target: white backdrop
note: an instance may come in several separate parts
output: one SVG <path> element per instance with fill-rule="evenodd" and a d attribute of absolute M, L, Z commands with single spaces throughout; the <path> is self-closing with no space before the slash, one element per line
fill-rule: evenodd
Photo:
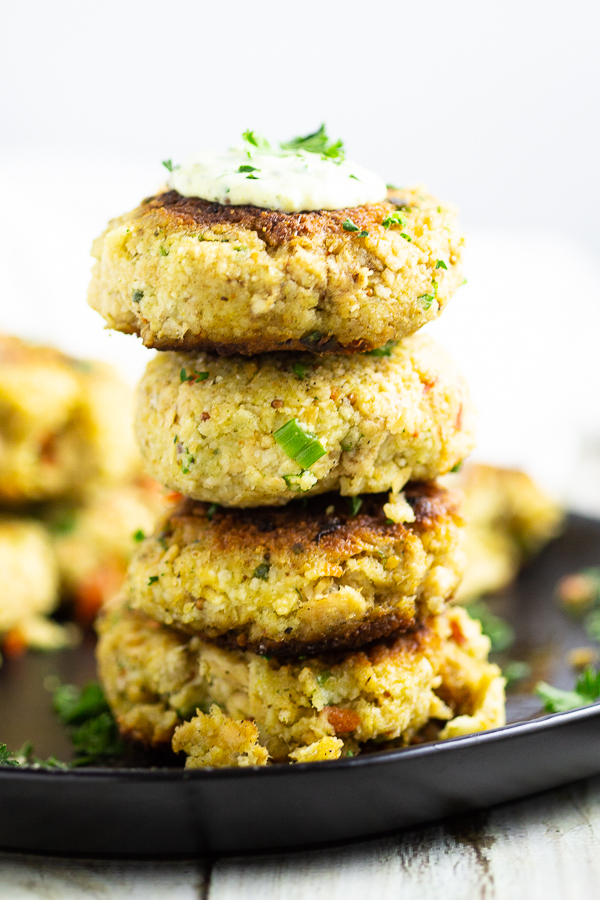
<path fill-rule="evenodd" d="M 137 340 L 103 331 L 101 319 L 85 306 L 90 244 L 109 218 L 133 206 L 162 181 L 162 158 L 178 160 L 197 147 L 228 145 L 248 126 L 279 139 L 309 131 L 325 120 L 333 137 L 343 136 L 350 156 L 399 184 L 420 181 L 461 207 L 469 241 L 466 284 L 432 330 L 452 351 L 469 377 L 481 417 L 479 456 L 499 462 L 522 465 L 580 507 L 600 508 L 600 466 L 589 462 L 600 433 L 600 232 L 598 228 L 600 132 L 596 116 L 600 63 L 596 45 L 600 8 L 586 0 L 506 0 L 501 4 L 469 0 L 423 0 L 419 3 L 306 0 L 303 4 L 175 2 L 107 0 L 92 5 L 68 0 L 22 2 L 3 10 L 0 71 L 0 328 L 57 343 L 71 352 L 111 359 L 134 381 L 149 356 Z"/>

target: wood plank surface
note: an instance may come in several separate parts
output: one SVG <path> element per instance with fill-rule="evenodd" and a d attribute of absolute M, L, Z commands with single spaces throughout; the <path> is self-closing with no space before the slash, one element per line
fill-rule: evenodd
<path fill-rule="evenodd" d="M 132 862 L 69 860 L 5 853 L 0 854 L 0 900 L 74 900 L 79 897 L 106 900 L 306 900 L 517 900 L 591 900 L 600 896 L 600 776 L 596 778 L 481 813 L 364 842 L 310 851 L 240 858 L 175 862 Z"/>

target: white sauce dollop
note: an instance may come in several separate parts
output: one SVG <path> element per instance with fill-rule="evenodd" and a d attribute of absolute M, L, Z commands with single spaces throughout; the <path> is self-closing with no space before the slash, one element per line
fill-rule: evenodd
<path fill-rule="evenodd" d="M 354 163 L 323 158 L 320 154 L 301 151 L 265 152 L 247 145 L 222 152 L 202 152 L 194 154 L 186 163 L 173 168 L 168 180 L 169 187 L 185 197 L 196 197 L 226 205 L 249 205 L 291 213 L 315 210 L 333 210 L 379 202 L 387 196 L 386 184 L 379 176 Z M 253 172 L 243 168 L 252 167 Z"/>

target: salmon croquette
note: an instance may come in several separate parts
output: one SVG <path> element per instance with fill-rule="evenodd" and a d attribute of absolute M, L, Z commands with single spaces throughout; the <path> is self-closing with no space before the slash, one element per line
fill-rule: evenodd
<path fill-rule="evenodd" d="M 88 301 L 115 330 L 140 335 L 146 346 L 161 350 L 200 350 L 249 355 L 280 350 L 309 350 L 320 353 L 354 353 L 374 349 L 411 334 L 439 315 L 462 280 L 460 263 L 463 239 L 457 228 L 455 211 L 420 188 L 390 191 L 383 202 L 339 210 L 289 213 L 249 206 L 229 206 L 168 191 L 148 199 L 132 212 L 112 221 L 92 249 L 96 260 Z"/>
<path fill-rule="evenodd" d="M 131 426 L 131 394 L 108 366 L 70 358 L 52 348 L 32 345 L 11 336 L 0 335 L 0 502 L 13 505 L 60 498 L 80 498 L 92 485 L 117 482 L 126 476 L 138 461 Z"/>
<path fill-rule="evenodd" d="M 474 416 L 465 381 L 440 347 L 427 335 L 415 335 L 386 350 L 384 355 L 318 356 L 311 354 L 267 354 L 250 359 L 239 357 L 226 358 L 200 353 L 160 353 L 150 362 L 137 394 L 136 429 L 141 451 L 151 475 L 169 488 L 196 499 L 238 507 L 284 504 L 294 498 L 336 490 L 346 495 L 401 489 L 410 480 L 428 481 L 450 470 L 472 450 L 474 442 Z"/>
<path fill-rule="evenodd" d="M 480 627 L 460 608 L 452 609 L 412 633 L 373 643 L 347 655 L 322 655 L 286 662 L 241 650 L 227 650 L 159 624 L 119 602 L 107 607 L 99 621 L 98 665 L 104 689 L 122 735 L 151 746 L 169 743 L 188 754 L 188 765 L 253 765 L 274 762 L 332 759 L 369 749 L 409 743 L 433 719 L 441 739 L 504 725 L 503 680 L 497 666 L 488 663 L 489 640 L 481 635 Z"/>
<path fill-rule="evenodd" d="M 408 628 L 441 611 L 459 583 L 464 563 L 459 497 L 432 484 L 414 484 L 388 502 L 387 495 L 367 495 L 349 500 L 333 494 L 286 506 L 249 511 L 223 509 L 187 499 L 165 517 L 154 535 L 142 542 L 130 562 L 127 585 L 130 604 L 158 621 L 227 645 L 247 647 L 259 652 L 283 656 L 319 652 L 325 649 L 355 647 L 379 637 Z"/>

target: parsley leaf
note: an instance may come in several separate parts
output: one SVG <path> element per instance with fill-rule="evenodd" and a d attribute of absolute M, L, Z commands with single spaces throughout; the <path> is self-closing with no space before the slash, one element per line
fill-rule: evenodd
<path fill-rule="evenodd" d="M 133 540 L 137 543 L 142 542 L 145 538 L 145 534 L 143 530 L 142 529 L 138 529 L 133 535 Z"/>
<path fill-rule="evenodd" d="M 356 516 L 362 506 L 363 502 L 362 498 L 358 496 L 355 496 L 347 498 L 350 509 L 351 516 Z"/>
<path fill-rule="evenodd" d="M 417 299 L 422 305 L 425 310 L 428 310 L 433 302 L 437 296 L 438 285 L 436 281 L 432 281 L 433 288 L 433 292 L 431 293 L 420 295 Z"/>
<path fill-rule="evenodd" d="M 144 296 L 144 292 L 143 291 L 138 289 L 134 289 L 132 292 L 132 300 L 137 303 L 141 301 L 142 300 Z"/>
<path fill-rule="evenodd" d="M 237 173 L 249 173 L 257 171 L 260 171 L 260 169 L 254 167 L 249 165 L 242 165 L 238 168 Z"/>
<path fill-rule="evenodd" d="M 447 266 L 443 260 L 439 259 L 436 262 L 435 269 L 438 269 L 443 268 L 441 269 L 447 270 Z"/>
<path fill-rule="evenodd" d="M 245 141 L 260 150 L 267 151 L 271 149 L 270 144 L 264 137 L 250 130 L 246 130 L 242 136 Z"/>
<path fill-rule="evenodd" d="M 535 691 L 543 702 L 545 709 L 549 712 L 562 712 L 591 704 L 600 699 L 600 671 L 596 672 L 592 667 L 584 670 L 578 679 L 574 691 L 564 691 L 542 682 L 537 683 Z"/>
<path fill-rule="evenodd" d="M 53 707 L 63 724 L 70 728 L 70 734 L 75 752 L 75 759 L 71 765 L 79 766 L 105 763 L 122 755 L 124 747 L 119 735 L 118 729 L 100 685 L 96 682 L 90 682 L 83 689 L 72 685 L 60 685 L 53 694 Z"/>
<path fill-rule="evenodd" d="M 343 223 L 342 227 L 345 231 L 352 232 L 359 232 L 359 227 L 348 217 Z"/>
<path fill-rule="evenodd" d="M 292 368 L 294 373 L 299 380 L 303 380 L 307 372 L 309 371 L 310 367 L 299 362 L 294 363 Z"/>
<path fill-rule="evenodd" d="M 299 150 L 319 154 L 325 158 L 332 159 L 342 162 L 345 157 L 342 139 L 334 142 L 329 139 L 326 132 L 325 126 L 323 123 L 318 130 L 303 137 L 296 137 L 287 142 L 279 144 L 283 150 Z"/>
<path fill-rule="evenodd" d="M 173 166 L 171 158 L 167 160 L 162 160 L 162 165 L 170 172 L 172 172 L 174 168 L 177 168 L 177 166 Z"/>
<path fill-rule="evenodd" d="M 148 580 L 147 585 L 150 586 L 158 582 L 159 578 L 159 576 L 155 575 L 154 576 L 150 576 Z"/>

